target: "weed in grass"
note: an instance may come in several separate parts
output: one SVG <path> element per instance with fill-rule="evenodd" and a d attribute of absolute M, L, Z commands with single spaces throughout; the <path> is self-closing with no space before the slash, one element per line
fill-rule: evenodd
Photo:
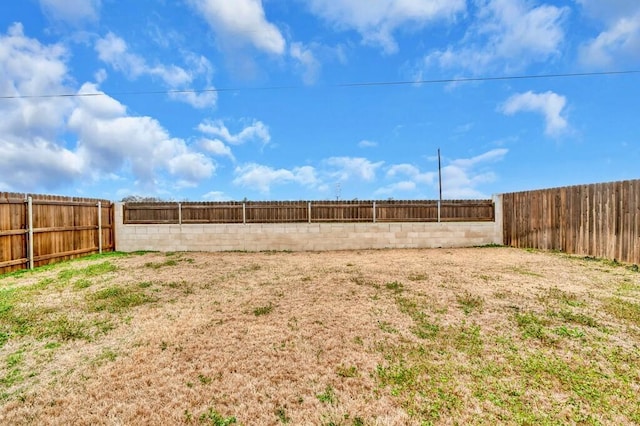
<path fill-rule="evenodd" d="M 107 311 L 113 313 L 119 312 L 126 309 L 156 301 L 157 299 L 151 297 L 142 292 L 130 288 L 113 286 L 101 290 L 87 296 L 90 310 L 95 312 L 102 311 Z"/>
<path fill-rule="evenodd" d="M 178 264 L 178 260 L 174 259 L 169 259 L 163 262 L 146 262 L 144 266 L 148 268 L 155 269 L 159 269 L 164 267 L 168 267 L 175 266 Z"/>
<path fill-rule="evenodd" d="M 349 367 L 342 365 L 341 365 L 337 367 L 336 372 L 337 375 L 344 378 L 351 378 L 358 377 L 359 373 L 357 367 L 355 366 L 349 366 Z"/>
<path fill-rule="evenodd" d="M 556 327 L 553 331 L 556 335 L 564 337 L 573 338 L 583 338 L 585 335 L 583 331 L 577 328 L 571 328 L 563 325 L 563 326 Z"/>
<path fill-rule="evenodd" d="M 262 265 L 255 263 L 240 268 L 238 271 L 240 273 L 249 273 L 258 271 L 262 269 Z"/>
<path fill-rule="evenodd" d="M 78 269 L 65 269 L 61 270 L 58 274 L 58 280 L 63 282 L 67 282 L 75 277 L 95 277 L 103 275 L 107 273 L 116 271 L 117 267 L 108 261 L 89 265 L 87 267 Z"/>
<path fill-rule="evenodd" d="M 547 325 L 547 321 L 539 317 L 533 312 L 518 313 L 518 311 L 515 315 L 516 322 L 522 331 L 524 338 L 534 338 L 543 341 L 549 341 L 549 336 L 545 329 L 545 325 Z"/>
<path fill-rule="evenodd" d="M 401 293 L 404 289 L 404 285 L 401 283 L 397 281 L 392 281 L 394 282 L 389 282 L 385 284 L 385 287 L 390 290 L 397 294 Z"/>
<path fill-rule="evenodd" d="M 212 381 L 213 380 L 209 377 L 202 374 L 199 374 L 198 377 L 199 382 L 203 385 L 207 385 L 211 383 Z"/>
<path fill-rule="evenodd" d="M 233 416 L 225 417 L 220 414 L 215 410 L 213 408 L 209 408 L 207 411 L 199 416 L 199 422 L 213 426 L 226 426 L 237 423 L 237 419 Z"/>
<path fill-rule="evenodd" d="M 393 334 L 397 334 L 399 331 L 390 324 L 389 322 L 385 321 L 378 321 L 378 327 L 383 331 L 387 333 Z"/>
<path fill-rule="evenodd" d="M 474 324 L 467 326 L 464 321 L 454 339 L 455 348 L 470 355 L 477 356 L 481 355 L 483 348 L 483 339 L 482 339 L 480 326 Z"/>
<path fill-rule="evenodd" d="M 317 399 L 321 402 L 322 402 L 326 404 L 335 405 L 337 401 L 337 398 L 334 390 L 332 386 L 331 385 L 327 385 L 325 389 L 322 393 L 316 395 Z"/>
<path fill-rule="evenodd" d="M 623 283 L 620 284 L 616 293 L 620 295 L 626 295 L 630 293 L 639 292 L 640 292 L 640 285 L 634 283 L 627 279 L 625 279 Z"/>
<path fill-rule="evenodd" d="M 153 284 L 153 282 L 149 281 L 146 281 L 138 283 L 138 287 L 141 288 L 148 288 L 152 286 Z"/>
<path fill-rule="evenodd" d="M 53 350 L 58 348 L 62 346 L 61 345 L 59 342 L 49 342 L 44 345 L 44 348 L 49 350 Z"/>
<path fill-rule="evenodd" d="M 65 341 L 76 340 L 91 340 L 91 335 L 89 332 L 89 325 L 86 321 L 69 319 L 66 314 L 62 314 L 54 319 L 39 324 L 39 332 L 35 332 L 40 336 L 37 337 L 56 337 L 61 340 Z"/>
<path fill-rule="evenodd" d="M 603 306 L 604 310 L 618 319 L 635 324 L 640 326 L 640 304 L 616 297 L 614 298 L 610 298 L 604 301 Z"/>
<path fill-rule="evenodd" d="M 483 307 L 484 303 L 484 299 L 480 296 L 474 295 L 466 290 L 462 295 L 456 295 L 456 300 L 459 305 L 462 309 L 465 314 L 468 315 L 474 310 L 481 311 Z"/>
<path fill-rule="evenodd" d="M 428 279 L 428 275 L 423 273 L 413 273 L 415 274 L 411 274 L 406 278 L 409 279 L 411 281 L 425 281 Z"/>
<path fill-rule="evenodd" d="M 101 366 L 107 363 L 107 362 L 111 362 L 115 361 L 117 357 L 117 353 L 113 350 L 109 348 L 104 348 L 101 353 L 97 356 L 95 358 L 93 361 L 93 365 L 97 366 Z"/>
<path fill-rule="evenodd" d="M 268 305 L 254 308 L 252 313 L 256 316 L 261 316 L 266 315 L 272 312 L 275 306 L 270 303 Z"/>
<path fill-rule="evenodd" d="M 76 280 L 73 284 L 74 289 L 81 290 L 81 289 L 85 289 L 91 286 L 92 282 L 89 280 L 85 278 L 81 278 L 81 279 Z"/>
<path fill-rule="evenodd" d="M 4 377 L 0 377 L 0 384 L 4 386 L 5 388 L 9 388 L 23 381 L 24 377 L 20 368 L 24 361 L 24 351 L 22 349 L 18 351 L 8 355 L 5 360 L 6 373 L 5 373 Z"/>
<path fill-rule="evenodd" d="M 581 307 L 585 306 L 585 302 L 581 300 L 577 295 L 560 289 L 556 287 L 551 287 L 553 288 L 548 289 L 546 293 L 542 295 L 538 298 L 541 302 L 545 303 L 550 299 L 555 300 L 572 307 Z"/>
<path fill-rule="evenodd" d="M 415 299 L 413 299 L 398 297 L 396 300 L 401 312 L 410 316 L 414 322 L 414 327 L 410 328 L 413 334 L 422 339 L 427 339 L 435 337 L 438 333 L 440 328 L 438 325 L 431 322 L 428 317 L 419 307 Z"/>
<path fill-rule="evenodd" d="M 571 311 L 567 310 L 562 310 L 557 314 L 565 321 L 594 328 L 600 328 L 599 323 L 593 318 L 589 316 L 582 313 L 575 313 Z"/>
<path fill-rule="evenodd" d="M 529 270 L 525 268 L 521 267 L 514 267 L 510 268 L 510 271 L 521 275 L 542 278 L 543 276 L 544 275 Z"/>
<path fill-rule="evenodd" d="M 279 407 L 275 410 L 275 414 L 278 419 L 281 423 L 286 424 L 290 422 L 292 420 L 287 416 L 286 411 L 286 407 Z"/>

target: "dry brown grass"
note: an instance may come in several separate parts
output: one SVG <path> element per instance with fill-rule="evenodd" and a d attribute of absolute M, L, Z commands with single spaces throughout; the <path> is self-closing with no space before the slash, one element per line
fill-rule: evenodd
<path fill-rule="evenodd" d="M 478 248 L 449 250 L 392 250 L 314 253 L 154 253 L 94 258 L 0 279 L 0 311 L 5 343 L 0 349 L 0 423 L 11 424 L 229 424 L 233 419 L 244 425 L 303 424 L 383 425 L 508 423 L 521 424 L 585 423 L 630 424 L 640 422 L 637 396 L 640 389 L 640 274 L 617 264 L 504 248 Z"/>

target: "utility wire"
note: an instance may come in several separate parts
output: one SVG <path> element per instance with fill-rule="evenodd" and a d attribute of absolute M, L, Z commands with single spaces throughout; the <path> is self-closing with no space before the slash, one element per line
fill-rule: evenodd
<path fill-rule="evenodd" d="M 640 74 L 640 70 L 629 70 L 625 71 L 588 72 L 580 73 L 567 73 L 532 75 L 485 77 L 469 77 L 438 79 L 430 79 L 411 81 L 392 81 L 370 82 L 341 83 L 319 86 L 315 86 L 321 88 L 339 88 L 385 86 L 392 86 L 434 84 L 499 81 L 512 80 L 567 78 L 598 76 Z M 191 94 L 232 92 L 266 90 L 280 90 L 305 88 L 305 86 L 295 86 L 276 86 L 233 88 L 221 88 L 199 89 L 140 91 L 113 92 L 109 94 L 102 92 L 29 95 L 16 95 L 0 96 L 0 99 L 32 99 L 55 98 L 71 98 L 105 96 L 130 95 L 134 96 L 141 95 L 152 95 Z"/>

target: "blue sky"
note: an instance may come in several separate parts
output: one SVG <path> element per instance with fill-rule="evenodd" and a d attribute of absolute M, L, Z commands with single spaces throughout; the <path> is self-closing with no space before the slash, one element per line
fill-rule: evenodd
<path fill-rule="evenodd" d="M 433 199 L 438 197 L 437 148 L 441 148 L 444 198 L 484 198 L 500 192 L 640 178 L 640 74 L 454 82 L 432 82 L 439 80 L 640 70 L 640 3 L 636 0 L 233 0 L 9 0 L 0 4 L 0 191 L 33 192 L 119 200 L 128 195 L 153 196 L 172 200 Z M 409 84 L 350 85 L 354 83 L 393 83 Z"/>

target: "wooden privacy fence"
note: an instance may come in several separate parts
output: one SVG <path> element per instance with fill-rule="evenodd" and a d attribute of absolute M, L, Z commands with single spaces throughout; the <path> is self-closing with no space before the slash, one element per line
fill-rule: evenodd
<path fill-rule="evenodd" d="M 22 269 L 43 265 L 88 254 L 114 250 L 113 204 L 109 201 L 105 200 L 13 193 L 0 193 L 0 274 Z"/>
<path fill-rule="evenodd" d="M 568 253 L 593 256 L 640 264 L 640 180 L 576 186 L 534 191 L 503 194 L 503 210 L 504 244 L 509 246 L 563 251 Z"/>
<path fill-rule="evenodd" d="M 495 208 L 492 200 L 457 200 L 440 202 L 436 201 L 307 201 L 285 202 L 196 202 L 174 203 L 124 203 L 124 224 L 190 224 L 217 223 L 222 224 L 237 223 L 241 224 L 254 223 L 373 222 L 421 222 L 494 221 Z"/>

